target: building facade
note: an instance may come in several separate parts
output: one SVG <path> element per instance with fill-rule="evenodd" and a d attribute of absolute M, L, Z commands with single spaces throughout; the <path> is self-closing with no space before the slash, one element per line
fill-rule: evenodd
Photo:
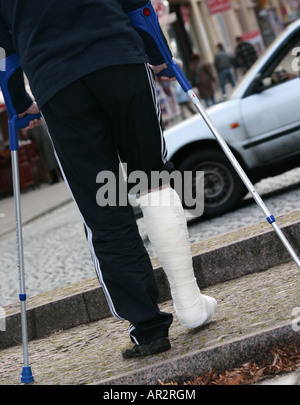
<path fill-rule="evenodd" d="M 235 38 L 240 35 L 255 46 L 258 53 L 262 53 L 265 49 L 285 27 L 290 22 L 300 17 L 300 0 L 174 0 L 152 0 L 153 5 L 157 9 L 164 31 L 170 42 L 173 53 L 187 65 L 192 52 L 199 52 L 208 63 L 213 63 L 217 43 L 222 43 L 227 51 L 234 52 L 236 44 Z"/>

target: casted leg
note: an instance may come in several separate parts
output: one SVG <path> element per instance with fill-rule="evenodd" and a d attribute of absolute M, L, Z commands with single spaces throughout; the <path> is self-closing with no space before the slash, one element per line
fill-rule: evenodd
<path fill-rule="evenodd" d="M 181 324 L 188 328 L 194 328 L 211 321 L 216 311 L 217 303 L 214 298 L 201 294 L 194 275 L 190 246 L 185 214 L 179 197 L 175 191 L 171 187 L 167 187 L 160 190 L 154 191 L 139 198 L 139 203 L 143 213 L 145 226 L 150 240 L 153 244 L 159 260 L 163 267 L 169 281 L 175 310 L 178 319 Z"/>

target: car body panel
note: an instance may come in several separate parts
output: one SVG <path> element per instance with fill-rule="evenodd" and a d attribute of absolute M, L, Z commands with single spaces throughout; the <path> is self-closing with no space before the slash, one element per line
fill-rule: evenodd
<path fill-rule="evenodd" d="M 296 149 L 300 149 L 300 116 L 299 112 L 300 90 L 300 80 L 297 78 L 266 90 L 261 94 L 254 94 L 241 100 L 241 115 L 243 120 L 243 124 L 248 136 L 248 143 L 245 144 L 245 148 L 252 148 L 261 163 L 267 162 L 275 158 L 291 153 Z M 299 85 L 299 93 L 294 90 Z M 270 108 L 265 107 L 270 104 Z M 280 91 L 280 98 L 278 96 Z"/>

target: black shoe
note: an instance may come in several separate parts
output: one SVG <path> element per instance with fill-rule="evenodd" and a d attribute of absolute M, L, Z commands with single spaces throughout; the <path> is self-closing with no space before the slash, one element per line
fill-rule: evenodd
<path fill-rule="evenodd" d="M 169 350 L 171 347 L 171 345 L 168 338 L 161 338 L 157 340 L 148 344 L 139 345 L 137 344 L 132 347 L 132 348 L 125 350 L 122 354 L 123 358 L 126 359 L 134 358 L 143 356 L 147 356 L 163 352 Z"/>

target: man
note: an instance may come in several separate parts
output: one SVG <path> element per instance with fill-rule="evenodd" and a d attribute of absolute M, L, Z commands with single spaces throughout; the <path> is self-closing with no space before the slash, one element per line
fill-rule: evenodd
<path fill-rule="evenodd" d="M 224 100 L 225 99 L 227 98 L 227 93 L 226 86 L 227 80 L 231 85 L 233 89 L 236 86 L 235 81 L 232 71 L 232 56 L 225 51 L 223 44 L 219 43 L 218 45 L 217 43 L 217 51 L 215 55 L 214 62 L 215 67 L 218 73 L 219 80 Z"/>
<path fill-rule="evenodd" d="M 211 66 L 207 62 L 203 61 L 199 53 L 193 53 L 190 58 L 190 63 L 189 65 L 191 82 L 192 86 L 198 90 L 200 98 L 203 99 L 207 108 L 212 105 L 216 104 L 215 95 L 215 88 L 214 84 L 216 80 L 213 73 Z"/>
<path fill-rule="evenodd" d="M 248 42 L 245 42 L 242 37 L 239 36 L 235 38 L 237 43 L 236 50 L 236 57 L 238 65 L 243 69 L 244 73 L 247 72 L 257 59 L 258 58 L 257 53 L 253 45 Z"/>
<path fill-rule="evenodd" d="M 168 332 L 173 319 L 171 314 L 161 312 L 157 305 L 158 291 L 149 257 L 139 234 L 131 205 L 111 204 L 103 206 L 96 201 L 97 191 L 105 182 L 97 183 L 98 174 L 107 171 L 114 174 L 118 181 L 116 191 L 123 180 L 119 174 L 119 161 L 126 163 L 128 175 L 137 170 L 143 171 L 149 180 L 140 198 L 141 205 L 152 226 L 157 223 L 157 210 L 145 201 L 150 194 L 159 199 L 161 191 L 171 196 L 175 192 L 166 184 L 160 189 L 150 192 L 150 176 L 153 171 L 172 171 L 172 166 L 166 159 L 166 150 L 160 124 L 159 108 L 156 100 L 152 75 L 147 62 L 152 64 L 155 73 L 162 71 L 166 66 L 157 48 L 149 37 L 142 39 L 130 23 L 127 13 L 145 5 L 147 1 L 131 0 L 18 0 L 0 0 L 0 44 L 8 54 L 16 50 L 36 101 L 44 117 L 56 151 L 62 173 L 82 216 L 95 269 L 113 315 L 118 319 L 130 321 L 129 333 L 134 346 L 123 352 L 123 357 L 128 358 L 154 354 L 170 349 Z M 190 291 L 182 291 L 184 304 L 177 309 L 186 326 L 192 327 L 208 321 L 213 317 L 216 304 L 213 298 L 202 296 L 196 288 L 192 269 L 181 267 L 180 272 L 190 273 L 189 279 L 183 281 L 191 284 L 196 293 L 190 310 Z M 29 113 L 36 108 L 25 92 L 19 73 L 11 85 L 11 92 L 18 114 Z M 168 244 L 175 232 L 169 227 L 162 243 L 167 245 L 173 259 L 174 246 Z M 176 222 L 169 216 L 176 215 L 171 208 L 165 217 L 172 228 Z M 161 244 L 161 236 L 153 229 L 154 244 Z M 166 267 L 172 274 L 174 266 L 167 261 Z M 175 277 L 175 289 L 182 282 Z"/>

